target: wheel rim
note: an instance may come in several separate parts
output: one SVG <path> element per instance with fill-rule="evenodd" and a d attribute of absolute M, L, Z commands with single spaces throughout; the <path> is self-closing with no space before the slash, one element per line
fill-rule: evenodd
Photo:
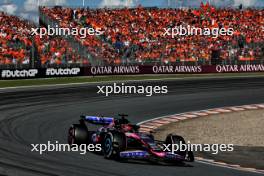
<path fill-rule="evenodd" d="M 75 140 L 74 135 L 74 128 L 71 127 L 69 130 L 68 137 L 68 142 L 70 145 L 74 144 Z"/>
<path fill-rule="evenodd" d="M 112 141 L 109 137 L 105 139 L 104 146 L 105 153 L 108 155 L 110 152 L 111 154 L 112 145 Z"/>

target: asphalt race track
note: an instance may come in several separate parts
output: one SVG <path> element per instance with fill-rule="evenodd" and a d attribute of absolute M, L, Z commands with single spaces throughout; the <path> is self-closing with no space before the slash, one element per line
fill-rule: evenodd
<path fill-rule="evenodd" d="M 93 153 L 89 153 L 85 155 L 73 152 L 52 152 L 41 155 L 35 152 L 31 152 L 31 143 L 43 143 L 47 144 L 47 140 L 63 143 L 67 143 L 67 130 L 70 125 L 77 122 L 80 114 L 113 116 L 119 113 L 126 113 L 130 115 L 130 120 L 135 123 L 148 119 L 160 116 L 184 112 L 218 107 L 260 103 L 264 102 L 264 78 L 236 78 L 234 79 L 214 79 L 165 81 L 149 82 L 144 84 L 153 85 L 168 85 L 169 94 L 165 95 L 148 97 L 142 96 L 123 96 L 119 95 L 107 97 L 96 94 L 97 90 L 96 85 L 69 86 L 63 87 L 19 89 L 15 90 L 0 90 L 0 175 L 16 175 L 20 176 L 41 175 L 50 175 L 77 176 L 81 175 L 96 176 L 170 176 L 174 175 L 189 176 L 207 176 L 211 175 L 216 176 L 254 176 L 259 174 L 229 169 L 195 162 L 190 164 L 190 166 L 166 166 L 132 162 L 130 163 L 122 163 L 115 161 L 105 159 L 101 156 Z M 129 83 L 135 85 L 144 83 L 139 82 L 135 83 Z"/>

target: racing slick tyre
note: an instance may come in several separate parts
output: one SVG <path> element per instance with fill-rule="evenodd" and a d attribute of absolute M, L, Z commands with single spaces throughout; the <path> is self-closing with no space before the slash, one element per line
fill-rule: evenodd
<path fill-rule="evenodd" d="M 110 159 L 120 159 L 119 153 L 124 150 L 126 149 L 126 135 L 124 133 L 115 131 L 111 131 L 113 132 L 109 132 L 106 134 L 102 143 L 102 147 L 103 153 L 105 158 Z"/>
<path fill-rule="evenodd" d="M 83 125 L 79 124 L 73 124 L 70 128 L 68 132 L 68 142 L 70 145 L 77 144 L 77 145 L 84 144 L 88 144 L 89 142 L 89 133 L 87 127 Z"/>
<path fill-rule="evenodd" d="M 187 144 L 186 143 L 183 137 L 182 136 L 169 134 L 166 138 L 165 143 L 166 144 L 177 144 L 179 146 L 183 144 Z M 180 151 L 178 148 L 178 151 L 173 152 L 177 154 L 178 154 L 184 157 L 185 157 L 186 161 L 191 162 L 195 161 L 194 160 L 194 155 L 192 151 L 184 150 L 186 151 Z"/>
<path fill-rule="evenodd" d="M 193 162 L 194 160 L 194 155 L 192 151 L 188 151 L 187 153 L 186 160 L 189 162 Z"/>

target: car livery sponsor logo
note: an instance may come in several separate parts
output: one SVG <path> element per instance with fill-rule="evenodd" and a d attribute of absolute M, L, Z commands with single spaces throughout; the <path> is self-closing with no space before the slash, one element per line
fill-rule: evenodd
<path fill-rule="evenodd" d="M 85 120 L 86 120 L 93 123 L 108 124 L 112 123 L 114 120 L 114 118 L 110 117 L 104 117 L 90 116 L 85 116 Z"/>
<path fill-rule="evenodd" d="M 173 159 L 184 159 L 184 157 L 180 156 L 180 155 L 168 152 L 166 152 L 166 158 Z"/>
<path fill-rule="evenodd" d="M 36 77 L 37 73 L 38 75 L 38 70 L 36 69 L 29 69 L 27 70 L 2 70 L 1 77 L 4 78 L 21 78 L 32 77 Z"/>
<path fill-rule="evenodd" d="M 61 68 L 48 68 L 46 71 L 46 75 L 49 76 L 62 76 L 67 75 L 65 76 L 74 75 L 78 75 L 80 72 L 80 68 L 63 68 L 65 69 Z"/>
<path fill-rule="evenodd" d="M 137 157 L 142 158 L 149 156 L 149 153 L 145 151 L 126 151 L 124 152 L 120 152 L 120 157 L 123 158 L 139 158 Z"/>

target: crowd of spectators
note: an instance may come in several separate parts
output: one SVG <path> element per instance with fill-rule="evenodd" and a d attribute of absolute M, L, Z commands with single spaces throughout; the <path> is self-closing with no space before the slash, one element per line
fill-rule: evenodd
<path fill-rule="evenodd" d="M 31 36 L 32 31 L 31 28 L 37 28 L 33 23 L 15 16 L 9 15 L 3 12 L 0 12 L 0 66 L 7 65 L 28 65 L 32 63 L 31 60 L 35 63 L 39 62 L 43 66 L 67 64 L 81 64 L 85 65 L 89 64 L 88 59 L 79 55 L 77 50 L 71 47 L 70 43 L 65 39 L 61 37 L 55 36 L 50 36 L 46 35 L 40 39 L 40 35 Z"/>
<path fill-rule="evenodd" d="M 88 65 L 89 63 L 87 58 L 85 57 L 81 57 L 77 50 L 71 47 L 69 42 L 67 40 L 60 36 L 51 36 L 45 35 L 41 39 L 39 35 L 35 35 L 37 36 L 34 36 L 34 41 L 36 45 L 38 56 L 40 58 L 40 62 L 42 66 L 66 65 L 71 64 L 77 64 Z"/>
<path fill-rule="evenodd" d="M 31 24 L 28 21 L 22 20 L 19 17 L 13 16 L 8 15 L 2 12 L 0 12 L 0 65 L 13 64 L 29 64 L 31 58 L 30 57 L 30 52 L 32 45 L 32 40 L 29 38 L 30 34 L 30 28 Z"/>
<path fill-rule="evenodd" d="M 40 7 L 40 13 L 58 23 L 60 27 L 73 28 L 87 28 L 100 29 L 103 35 L 88 35 L 84 38 L 79 35 L 74 36 L 70 39 L 63 36 L 45 36 L 41 39 L 38 35 L 31 36 L 31 28 L 35 26 L 31 23 L 18 17 L 5 14 L 6 13 L 0 12 L 0 65 L 17 64 L 30 64 L 30 60 L 39 60 L 43 66 L 66 64 L 89 64 L 88 55 L 81 54 L 77 47 L 72 47 L 72 43 L 76 42 L 85 48 L 92 58 L 100 60 L 108 64 L 133 63 L 164 63 L 187 62 L 202 62 L 206 63 L 212 59 L 212 51 L 219 51 L 219 55 L 222 60 L 241 61 L 250 61 L 264 59 L 264 9 L 216 9 L 208 4 L 197 9 L 178 9 L 144 8 L 140 6 L 136 8 L 126 8 L 114 9 L 102 8 L 98 9 L 55 7 L 51 8 L 45 7 Z M 174 38 L 168 35 L 164 35 L 166 28 L 172 28 L 180 25 L 185 26 L 189 25 L 199 28 L 232 28 L 234 31 L 233 35 L 221 35 L 216 38 L 209 36 L 194 35 L 178 36 Z"/>
<path fill-rule="evenodd" d="M 102 36 L 90 36 L 84 39 L 77 38 L 83 45 L 87 46 L 89 52 L 96 56 L 105 60 L 110 63 L 117 62 L 119 63 L 123 61 L 130 62 L 134 61 L 139 62 L 162 62 L 166 63 L 180 61 L 210 61 L 213 50 L 219 50 L 221 59 L 224 60 L 252 60 L 263 59 L 264 31 L 263 33 L 264 19 L 264 10 L 250 9 L 216 9 L 207 4 L 198 9 L 173 9 L 145 8 L 141 7 L 133 8 L 110 9 L 106 8 L 96 9 L 76 9 L 60 7 L 50 8 L 44 7 L 40 10 L 52 19 L 58 21 L 60 26 L 64 27 L 68 26 L 81 28 L 86 27 L 101 28 L 104 33 Z M 197 35 L 172 37 L 164 34 L 164 28 L 179 26 L 180 25 L 189 25 L 199 28 L 232 28 L 234 31 L 233 35 L 226 35 L 215 38 L 211 36 L 203 36 Z"/>
<path fill-rule="evenodd" d="M 87 23 L 87 16 L 89 16 L 89 11 L 85 10 L 87 9 L 82 9 L 74 10 L 70 8 L 61 8 L 57 7 L 53 8 L 48 8 L 44 7 L 40 9 L 41 13 L 42 13 L 59 23 L 59 27 L 64 28 L 79 28 L 77 29 L 86 28 L 101 28 L 98 26 L 92 26 Z M 121 54 L 117 52 L 116 51 L 114 47 L 110 44 L 104 41 L 100 36 L 92 35 L 88 35 L 84 38 L 79 35 L 77 35 L 73 38 L 87 48 L 87 51 L 96 59 L 102 60 L 104 62 L 110 64 L 120 63 L 121 57 L 120 59 Z"/>

